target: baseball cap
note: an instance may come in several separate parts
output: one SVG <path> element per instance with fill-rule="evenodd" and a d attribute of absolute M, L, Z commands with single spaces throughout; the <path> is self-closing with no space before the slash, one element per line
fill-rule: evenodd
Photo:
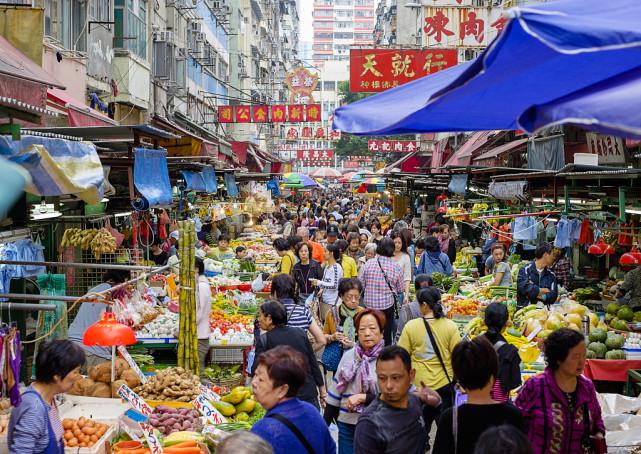
<path fill-rule="evenodd" d="M 334 225 L 329 225 L 327 228 L 327 235 L 330 236 L 338 236 L 339 232 L 338 226 Z"/>
<path fill-rule="evenodd" d="M 179 240 L 179 232 L 177 231 L 172 231 L 169 236 L 171 238 L 175 238 L 173 239 Z"/>

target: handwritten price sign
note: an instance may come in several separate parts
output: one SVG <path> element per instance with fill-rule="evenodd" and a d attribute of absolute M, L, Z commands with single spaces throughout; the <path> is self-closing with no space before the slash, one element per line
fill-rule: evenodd
<path fill-rule="evenodd" d="M 128 386 L 123 384 L 118 390 L 117 394 L 132 405 L 133 408 L 140 413 L 146 416 L 150 416 L 153 412 L 153 409 L 141 398 L 132 390 Z"/>
<path fill-rule="evenodd" d="M 134 371 L 138 376 L 143 384 L 147 382 L 147 378 L 140 369 L 136 362 L 132 358 L 129 353 L 124 346 L 118 346 L 117 349 L 120 354 L 127 362 Z"/>
<path fill-rule="evenodd" d="M 143 432 L 145 438 L 147 442 L 152 454 L 159 454 L 163 453 L 163 449 L 161 444 L 154 432 L 154 428 L 150 424 L 144 423 L 140 423 L 140 426 Z"/>
<path fill-rule="evenodd" d="M 201 394 L 192 402 L 195 408 L 213 424 L 219 424 L 227 422 L 226 418 L 215 408 L 211 405 L 205 396 Z"/>
<path fill-rule="evenodd" d="M 214 401 L 218 402 L 221 399 L 219 395 L 206 386 L 202 385 L 199 385 L 199 390 L 202 395 L 208 400 L 210 401 Z"/>

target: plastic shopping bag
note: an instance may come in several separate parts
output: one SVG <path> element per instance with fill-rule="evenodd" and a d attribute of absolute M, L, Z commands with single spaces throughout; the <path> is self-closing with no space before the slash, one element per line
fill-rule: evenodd
<path fill-rule="evenodd" d="M 257 278 L 253 281 L 251 285 L 252 291 L 256 292 L 260 292 L 261 291 L 265 288 L 266 284 L 263 280 L 262 274 L 259 274 Z"/>

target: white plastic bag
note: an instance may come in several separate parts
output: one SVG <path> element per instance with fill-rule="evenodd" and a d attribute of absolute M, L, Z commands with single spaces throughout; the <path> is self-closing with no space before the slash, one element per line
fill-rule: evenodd
<path fill-rule="evenodd" d="M 260 292 L 264 289 L 266 285 L 263 280 L 262 275 L 263 274 L 259 274 L 257 278 L 253 281 L 251 285 L 252 291 L 256 292 Z"/>

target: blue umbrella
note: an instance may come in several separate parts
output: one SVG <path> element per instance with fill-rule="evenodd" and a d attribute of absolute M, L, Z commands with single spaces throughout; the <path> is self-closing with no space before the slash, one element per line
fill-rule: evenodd
<path fill-rule="evenodd" d="M 339 108 L 335 113 L 334 127 L 349 133 L 379 135 L 447 131 L 465 131 L 519 128 L 518 119 L 526 110 L 539 105 L 554 106 L 554 101 L 585 90 L 584 95 L 589 93 L 589 87 L 641 66 L 641 3 L 637 0 L 613 0 L 609 2 L 598 0 L 566 0 L 516 8 L 507 12 L 510 19 L 504 30 L 477 59 L 351 105 Z"/>
<path fill-rule="evenodd" d="M 14 203 L 23 192 L 25 185 L 31 183 L 31 179 L 29 173 L 20 166 L 12 163 L 0 157 L 0 194 L 3 194 L 0 198 L 0 220 L 4 219 Z"/>

